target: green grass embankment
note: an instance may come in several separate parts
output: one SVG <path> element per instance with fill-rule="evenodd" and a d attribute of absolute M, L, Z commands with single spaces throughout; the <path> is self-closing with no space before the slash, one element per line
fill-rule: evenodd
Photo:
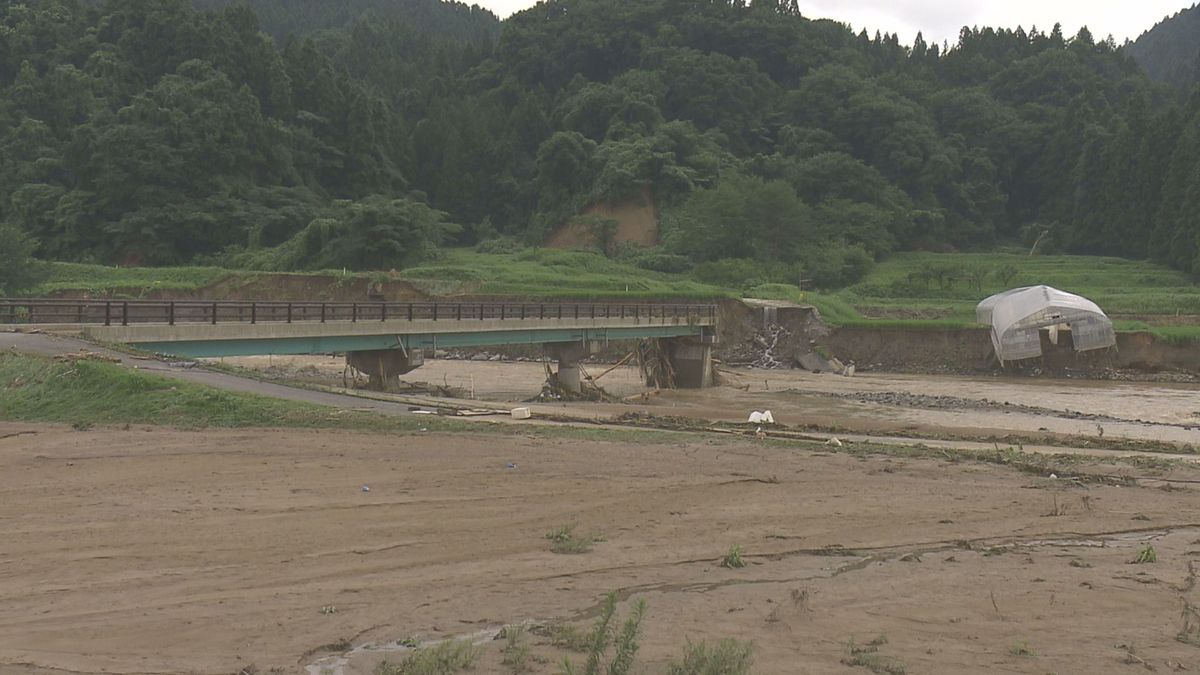
<path fill-rule="evenodd" d="M 339 428 L 372 431 L 414 431 L 420 428 L 462 429 L 467 427 L 435 418 L 391 417 L 358 411 L 350 411 L 238 392 L 230 392 L 135 371 L 116 364 L 87 360 L 61 362 L 42 357 L 3 352 L 0 356 L 0 419 L 11 421 L 65 423 L 78 426 L 136 424 L 158 425 L 181 428 L 236 428 L 259 427 L 308 428 Z"/>
<path fill-rule="evenodd" d="M 679 434 L 653 430 L 472 422 L 429 416 L 401 415 L 393 416 L 284 400 L 260 395 L 228 391 L 132 370 L 117 364 L 93 360 L 59 361 L 43 357 L 9 352 L 0 354 L 0 421 L 69 424 L 81 429 L 97 426 L 145 425 L 185 429 L 228 428 L 335 429 L 379 433 L 454 432 L 517 435 L 640 444 L 678 443 Z"/>
<path fill-rule="evenodd" d="M 1200 315 L 1200 288 L 1184 274 L 1150 262 L 1091 256 L 1031 256 L 1009 253 L 961 254 L 899 253 L 876 265 L 864 280 L 838 294 L 868 315 L 906 312 L 940 314 L 941 318 L 974 319 L 974 306 L 984 298 L 1010 288 L 1045 284 L 1087 297 L 1101 306 L 1108 314 L 1118 316 L 1172 316 L 1178 314 Z M 933 278 L 940 272 L 945 279 Z"/>
<path fill-rule="evenodd" d="M 1088 297 L 1115 318 L 1114 325 L 1120 331 L 1148 331 L 1173 344 L 1184 344 L 1200 341 L 1200 326 L 1169 326 L 1153 324 L 1181 315 L 1200 315 L 1200 288 L 1184 274 L 1153 263 L 1095 256 L 1034 256 L 1012 253 L 960 254 L 899 253 L 876 265 L 863 281 L 837 292 L 808 294 L 808 301 L 818 307 L 826 320 L 835 325 L 926 329 L 975 327 L 975 306 L 981 299 L 1010 288 L 1043 284 Z"/>
<path fill-rule="evenodd" d="M 447 250 L 438 260 L 404 270 L 399 276 L 429 293 L 442 296 L 465 295 L 488 295 L 535 298 L 605 298 L 702 300 L 738 296 L 734 291 L 698 282 L 686 275 L 650 271 L 587 251 L 543 249 L 530 249 L 510 254 L 485 254 L 463 249 Z"/>
<path fill-rule="evenodd" d="M 647 270 L 591 252 L 571 250 L 529 249 L 513 253 L 486 254 L 467 249 L 448 249 L 435 260 L 401 271 L 398 277 L 434 297 L 499 296 L 535 300 L 604 299 L 702 301 L 743 296 L 814 304 L 828 323 L 839 326 L 921 329 L 949 329 L 975 326 L 974 307 L 983 298 L 1009 288 L 1045 283 L 1093 299 L 1113 317 L 1118 331 L 1145 330 L 1177 345 L 1200 341 L 1200 326 L 1173 326 L 1171 319 L 1178 315 L 1200 315 L 1200 289 L 1187 275 L 1152 263 L 1093 256 L 1032 256 L 1016 253 L 957 254 L 899 253 L 877 264 L 862 282 L 836 292 L 807 292 L 788 284 L 764 284 L 741 291 L 700 282 L 687 274 L 670 274 Z M 211 267 L 121 268 L 52 262 L 49 279 L 33 292 L 38 295 L 59 291 L 114 292 L 130 298 L 157 290 L 194 291 L 232 277 L 250 278 L 267 273 Z M 309 273 L 339 279 L 388 278 L 382 273 L 348 273 L 338 270 Z"/>
<path fill-rule="evenodd" d="M 532 249 L 510 254 L 485 254 L 466 249 L 448 249 L 435 260 L 401 271 L 398 278 L 431 295 L 445 297 L 478 295 L 556 299 L 627 298 L 631 300 L 705 300 L 738 296 L 736 292 L 696 281 L 688 275 L 663 273 L 646 270 L 590 252 L 546 249 Z M 231 277 L 250 278 L 274 273 L 206 267 L 125 268 L 70 263 L 49 263 L 49 277 L 30 294 L 39 296 L 59 292 L 118 293 L 133 297 L 154 291 L 195 291 Z M 347 279 L 360 278 L 388 279 L 385 273 L 350 273 L 340 270 L 325 270 L 306 273 Z"/>
<path fill-rule="evenodd" d="M 246 273 L 215 267 L 170 267 L 154 268 L 132 267 L 115 267 L 88 264 L 55 262 L 47 264 L 47 278 L 28 295 L 42 296 L 64 291 L 81 291 L 98 294 L 119 290 L 146 293 L 158 290 L 195 290 L 210 285 L 228 277 Z"/>

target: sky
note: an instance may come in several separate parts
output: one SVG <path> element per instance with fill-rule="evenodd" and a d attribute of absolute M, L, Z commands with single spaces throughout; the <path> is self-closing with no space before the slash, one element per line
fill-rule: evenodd
<path fill-rule="evenodd" d="M 1073 36 L 1081 26 L 1087 25 L 1097 40 L 1113 35 L 1119 45 L 1127 38 L 1134 39 L 1167 16 L 1191 6 L 1196 0 L 861 0 L 850 2 L 843 0 L 798 0 L 802 13 L 809 18 L 829 18 L 851 24 L 856 32 L 865 27 L 873 35 L 876 30 L 898 34 L 903 43 L 910 44 L 919 30 L 928 43 L 956 42 L 959 30 L 963 25 L 1000 27 L 1035 26 L 1048 33 L 1056 22 L 1063 24 L 1064 35 Z M 504 17 L 535 4 L 535 0 L 467 0 L 468 4 L 479 4 Z"/>

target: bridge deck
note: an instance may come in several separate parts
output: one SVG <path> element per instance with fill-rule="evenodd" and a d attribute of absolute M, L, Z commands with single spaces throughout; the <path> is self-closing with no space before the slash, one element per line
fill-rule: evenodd
<path fill-rule="evenodd" d="M 150 351 L 197 357 L 344 352 L 389 349 L 423 349 L 587 341 L 600 341 L 706 335 L 716 323 L 717 310 L 714 305 L 589 303 L 325 303 L 61 300 L 0 300 L 0 323 L 75 329 L 96 340 L 131 344 Z"/>

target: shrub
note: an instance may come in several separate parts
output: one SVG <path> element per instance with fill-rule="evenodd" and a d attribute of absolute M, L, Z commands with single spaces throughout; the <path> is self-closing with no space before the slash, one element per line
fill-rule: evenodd
<path fill-rule="evenodd" d="M 806 295 L 799 287 L 789 284 L 767 283 L 749 288 L 744 291 L 744 297 L 767 300 L 776 300 L 801 303 L 806 302 Z"/>
<path fill-rule="evenodd" d="M 827 246 L 806 251 L 803 257 L 805 272 L 811 280 L 811 284 L 820 288 L 839 288 L 861 281 L 874 265 L 874 258 L 865 250 L 856 244 L 847 246 Z"/>
<path fill-rule="evenodd" d="M 507 236 L 501 236 L 484 240 L 475 245 L 474 250 L 480 253 L 491 254 L 507 254 L 518 253 L 526 248 L 520 241 L 515 238 Z"/>
<path fill-rule="evenodd" d="M 634 255 L 629 258 L 629 262 L 638 268 L 665 273 L 678 274 L 689 272 L 693 267 L 692 262 L 685 256 L 667 253 L 652 249 Z"/>
<path fill-rule="evenodd" d="M 742 289 L 769 283 L 797 283 L 805 274 L 804 268 L 797 264 L 774 261 L 762 261 L 740 258 L 731 258 L 697 264 L 694 270 L 694 275 L 698 280 L 731 288 Z"/>

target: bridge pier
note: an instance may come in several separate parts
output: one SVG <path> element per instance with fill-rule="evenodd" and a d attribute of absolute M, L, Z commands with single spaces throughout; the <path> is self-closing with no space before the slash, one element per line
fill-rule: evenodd
<path fill-rule="evenodd" d="M 579 362 L 583 359 L 599 350 L 600 344 L 594 341 L 583 341 L 579 342 L 546 343 L 544 347 L 548 355 L 557 360 L 557 382 L 561 389 L 579 394 L 582 390 L 582 377 Z"/>
<path fill-rule="evenodd" d="M 673 382 L 668 381 L 669 377 L 662 372 L 647 372 L 647 386 L 658 387 L 673 386 L 677 388 L 692 389 L 704 388 L 714 385 L 714 374 L 712 356 L 712 338 L 698 337 L 667 338 L 658 340 L 658 352 L 667 362 L 673 375 Z"/>
<path fill-rule="evenodd" d="M 416 369 L 424 363 L 423 352 L 419 350 L 388 349 L 386 350 L 354 351 L 346 352 L 346 361 L 348 365 L 369 376 L 369 389 L 376 391 L 395 391 L 399 389 L 399 377 Z"/>

